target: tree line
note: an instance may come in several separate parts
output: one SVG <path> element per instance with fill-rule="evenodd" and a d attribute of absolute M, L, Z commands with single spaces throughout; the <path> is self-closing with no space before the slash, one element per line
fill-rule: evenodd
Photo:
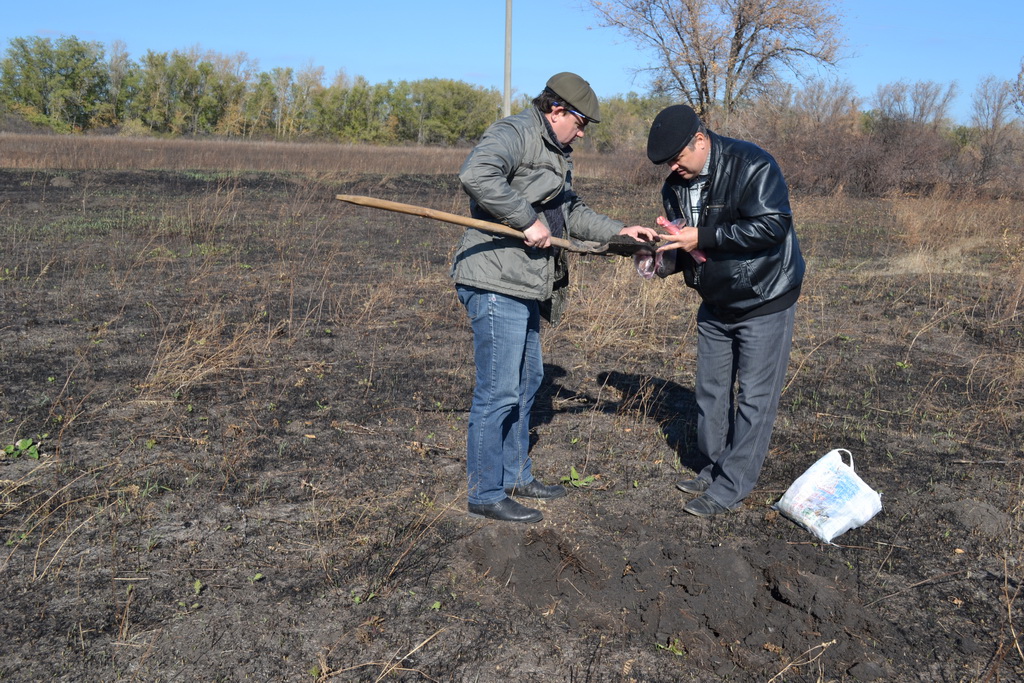
<path fill-rule="evenodd" d="M 449 79 L 373 83 L 339 72 L 328 84 L 322 67 L 260 69 L 243 54 L 227 56 L 197 48 L 147 54 L 134 61 L 119 41 L 107 48 L 72 36 L 54 39 L 33 36 L 12 39 L 0 64 L 0 114 L 61 133 L 113 131 L 123 135 L 212 136 L 237 139 L 328 140 L 345 143 L 451 145 L 472 144 L 501 113 L 501 92 Z M 870 99 L 859 98 L 847 82 L 807 79 L 798 87 L 779 79 L 742 86 L 688 84 L 689 91 L 661 72 L 646 95 L 632 93 L 602 98 L 602 124 L 588 128 L 582 146 L 604 152 L 635 152 L 644 148 L 649 122 L 667 104 L 685 101 L 699 108 L 714 131 L 753 140 L 772 151 L 784 164 L 795 188 L 813 192 L 845 191 L 874 195 L 892 191 L 917 192 L 954 184 L 999 195 L 1019 194 L 1024 186 L 1024 65 L 1016 82 L 986 78 L 973 95 L 971 122 L 957 125 L 949 119 L 956 84 L 899 81 L 880 86 Z M 513 109 L 525 108 L 535 93 L 520 95 Z"/>
<path fill-rule="evenodd" d="M 326 86 L 323 68 L 311 66 L 303 69 L 275 68 L 262 72 L 243 54 L 227 56 L 197 48 L 167 52 L 148 51 L 138 62 L 130 58 L 122 43 L 114 42 L 108 53 L 102 44 L 65 36 L 55 40 L 35 36 L 13 38 L 0 65 L 0 102 L 8 111 L 34 124 L 60 132 L 83 132 L 116 128 L 128 133 L 182 136 L 219 136 L 229 138 L 322 139 L 379 144 L 451 144 L 477 138 L 500 113 L 501 93 L 444 78 L 371 84 L 364 78 L 339 74 Z"/>

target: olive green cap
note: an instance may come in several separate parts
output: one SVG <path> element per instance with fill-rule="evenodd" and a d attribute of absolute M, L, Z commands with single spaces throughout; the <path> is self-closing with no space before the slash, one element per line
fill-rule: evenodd
<path fill-rule="evenodd" d="M 557 95 L 565 106 L 578 112 L 584 116 L 590 121 L 595 123 L 599 122 L 600 112 L 598 98 L 588 82 L 575 73 L 567 72 L 561 72 L 551 77 L 547 82 L 546 87 Z"/>

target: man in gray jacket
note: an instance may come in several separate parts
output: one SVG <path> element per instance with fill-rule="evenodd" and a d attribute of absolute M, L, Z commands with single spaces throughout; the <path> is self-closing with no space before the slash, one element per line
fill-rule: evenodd
<path fill-rule="evenodd" d="M 697 291 L 703 300 L 697 314 L 697 367 L 695 389 L 697 408 L 697 446 L 706 463 L 694 478 L 677 482 L 677 489 L 699 495 L 684 506 L 685 511 L 697 516 L 715 515 L 737 507 L 756 485 L 767 452 L 789 359 L 796 310 L 805 268 L 794 227 L 786 182 L 774 157 L 750 142 L 727 138 L 708 131 L 690 106 L 674 104 L 656 115 L 649 133 L 647 152 L 652 163 L 666 165 L 669 171 L 661 191 L 666 216 L 658 219 L 659 226 L 681 220 L 679 232 L 661 237 L 669 243 L 658 249 L 664 258 L 659 275 L 682 272 L 687 285 Z"/>
<path fill-rule="evenodd" d="M 550 244 L 552 236 L 606 242 L 619 233 L 646 240 L 658 239 L 655 230 L 639 226 L 624 227 L 622 223 L 591 210 L 574 192 L 570 143 L 583 136 L 587 125 L 599 122 L 599 102 L 589 83 L 576 74 L 564 72 L 551 77 L 531 108 L 492 124 L 465 161 L 459 175 L 475 218 L 501 223 L 524 232 L 525 241 L 468 228 L 462 237 L 450 271 L 460 300 L 466 308 L 473 329 L 476 379 L 469 420 L 467 450 L 468 510 L 471 515 L 504 521 L 537 522 L 543 515 L 509 496 L 551 500 L 567 494 L 561 485 L 544 485 L 533 477 L 529 446 L 529 415 L 544 374 L 539 335 L 541 316 L 556 324 L 563 310 L 568 279 L 566 254 Z"/>

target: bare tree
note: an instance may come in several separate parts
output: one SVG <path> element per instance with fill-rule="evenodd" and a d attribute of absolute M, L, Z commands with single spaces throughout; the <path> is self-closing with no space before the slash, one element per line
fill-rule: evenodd
<path fill-rule="evenodd" d="M 975 181 L 979 186 L 993 180 L 1013 156 L 1015 137 L 1010 131 L 1014 101 L 1016 96 L 1014 83 L 989 76 L 980 83 L 974 94 L 972 101 L 972 121 L 977 137 L 975 149 L 976 160 L 975 171 Z"/>
<path fill-rule="evenodd" d="M 799 89 L 790 84 L 781 84 L 732 116 L 725 134 L 750 140 L 769 150 L 782 166 L 790 189 L 801 193 L 826 195 L 840 191 L 856 194 L 863 192 L 863 169 L 871 165 L 875 150 L 871 143 L 861 132 L 860 100 L 849 82 L 815 78 L 809 80 Z"/>
<path fill-rule="evenodd" d="M 950 108 L 957 92 L 956 84 L 944 85 L 929 81 L 920 81 L 912 83 L 899 81 L 878 86 L 873 101 L 875 112 L 881 117 L 897 121 L 918 124 L 928 124 L 936 128 L 943 124 L 948 117 Z"/>
<path fill-rule="evenodd" d="M 896 191 L 900 192 L 927 193 L 952 182 L 958 174 L 954 164 L 957 154 L 955 141 L 946 134 L 949 110 L 956 93 L 955 83 L 945 86 L 932 82 L 914 82 L 899 81 L 878 86 L 872 101 L 872 110 L 867 114 L 866 127 L 879 152 L 865 171 L 865 186 L 869 194 L 883 194 Z"/>
<path fill-rule="evenodd" d="M 860 100 L 851 84 L 845 81 L 831 82 L 821 79 L 809 79 L 801 90 L 796 93 L 793 106 L 813 125 L 820 125 L 841 122 L 848 128 L 856 124 L 860 107 Z"/>
<path fill-rule="evenodd" d="M 1021 68 L 1016 79 L 1015 92 L 1016 96 L 1015 107 L 1018 113 L 1022 116 L 1024 116 L 1024 59 L 1021 60 Z"/>
<path fill-rule="evenodd" d="M 604 26 L 617 28 L 641 46 L 653 50 L 656 62 L 637 73 L 647 72 L 656 93 L 682 98 L 704 117 L 710 116 L 719 106 L 727 116 L 741 103 L 759 96 L 786 72 L 801 76 L 804 64 L 836 66 L 843 43 L 839 35 L 839 17 L 833 13 L 831 0 L 588 0 L 600 16 Z"/>
<path fill-rule="evenodd" d="M 972 101 L 972 124 L 983 130 L 991 130 L 998 133 L 1010 122 L 1015 96 L 1013 82 L 1000 80 L 992 76 L 988 76 L 979 85 L 974 94 Z"/>

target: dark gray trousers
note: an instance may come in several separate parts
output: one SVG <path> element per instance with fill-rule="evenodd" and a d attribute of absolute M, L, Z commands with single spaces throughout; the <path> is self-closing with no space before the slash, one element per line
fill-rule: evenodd
<path fill-rule="evenodd" d="M 698 312 L 698 349 L 695 395 L 698 410 L 697 427 L 697 448 L 710 462 L 697 476 L 711 483 L 705 495 L 726 507 L 733 508 L 750 493 L 756 484 L 767 453 L 789 360 L 796 309 L 795 304 L 786 310 L 737 323 L 726 323 L 719 320 L 703 305 Z"/>

